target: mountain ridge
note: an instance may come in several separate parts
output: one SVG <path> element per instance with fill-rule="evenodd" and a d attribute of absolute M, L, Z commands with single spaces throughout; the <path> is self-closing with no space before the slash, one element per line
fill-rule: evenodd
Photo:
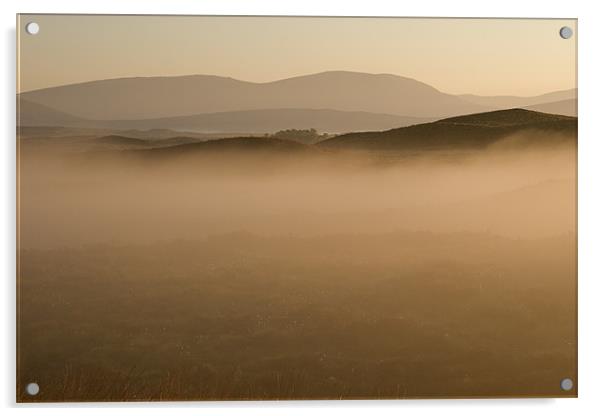
<path fill-rule="evenodd" d="M 96 120 L 114 120 L 184 116 L 205 113 L 276 108 L 287 108 L 328 109 L 344 111 L 361 111 L 419 117 L 439 117 L 483 110 L 482 106 L 471 103 L 456 96 L 444 93 L 429 85 L 415 79 L 389 74 L 371 74 L 347 71 L 327 71 L 263 83 L 255 83 L 211 75 L 196 75 L 172 77 L 139 77 L 92 81 L 23 92 L 20 97 L 78 117 Z"/>

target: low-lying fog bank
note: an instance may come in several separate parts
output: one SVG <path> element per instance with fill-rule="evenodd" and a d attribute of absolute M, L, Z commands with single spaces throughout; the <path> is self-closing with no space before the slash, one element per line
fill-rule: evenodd
<path fill-rule="evenodd" d="M 118 150 L 72 154 L 41 150 L 30 144 L 21 146 L 19 162 L 19 211 L 21 248 L 71 246 L 99 242 L 133 243 L 180 239 L 197 240 L 215 234 L 244 231 L 265 235 L 292 234 L 302 236 L 344 233 L 381 233 L 399 229 L 438 232 L 487 232 L 518 238 L 534 238 L 576 231 L 576 147 L 569 142 L 554 146 L 515 147 L 516 136 L 481 151 L 401 153 L 329 152 L 294 143 L 291 149 L 282 143 L 276 152 L 270 147 L 244 151 L 237 147 L 215 151 L 200 150 L 192 145 L 185 150 Z"/>

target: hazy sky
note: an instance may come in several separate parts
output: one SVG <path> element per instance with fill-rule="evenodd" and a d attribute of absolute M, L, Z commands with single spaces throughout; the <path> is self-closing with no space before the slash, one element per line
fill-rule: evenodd
<path fill-rule="evenodd" d="M 576 30 L 575 20 L 444 19 L 356 18 L 184 17 L 23 15 L 19 21 L 19 86 L 22 91 L 93 80 L 124 77 L 205 74 L 227 76 L 248 81 L 263 82 L 330 70 L 345 70 L 375 73 L 389 73 L 414 78 L 449 93 L 531 95 L 576 87 L 576 36 L 564 41 L 558 34 L 560 27 L 566 25 Z M 26 34 L 23 27 L 32 20 L 40 24 L 40 32 L 34 36 Z"/>

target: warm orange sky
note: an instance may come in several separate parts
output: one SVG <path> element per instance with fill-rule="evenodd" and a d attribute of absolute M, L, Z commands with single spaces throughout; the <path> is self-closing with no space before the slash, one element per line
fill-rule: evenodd
<path fill-rule="evenodd" d="M 561 26 L 571 26 L 576 33 L 576 20 L 369 18 L 231 17 L 158 16 L 22 15 L 19 21 L 19 91 L 107 78 L 196 74 L 222 75 L 248 81 L 263 82 L 330 70 L 344 70 L 374 73 L 390 73 L 418 79 L 448 93 L 470 93 L 484 95 L 532 95 L 576 87 L 576 36 L 566 41 L 557 34 Z M 34 36 L 24 33 L 24 26 L 31 20 L 40 24 L 40 33 Z"/>

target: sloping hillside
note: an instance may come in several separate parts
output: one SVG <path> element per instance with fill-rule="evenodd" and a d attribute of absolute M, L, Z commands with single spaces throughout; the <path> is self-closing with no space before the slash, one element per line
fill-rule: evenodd
<path fill-rule="evenodd" d="M 520 109 L 510 109 L 449 118 L 434 122 L 422 124 L 379 132 L 353 133 L 341 135 L 321 142 L 317 145 L 325 148 L 358 149 L 371 150 L 413 150 L 436 149 L 473 149 L 483 148 L 503 138 L 520 131 L 546 132 L 565 133 L 571 137 L 576 137 L 577 119 L 573 117 L 555 115 Z"/>

